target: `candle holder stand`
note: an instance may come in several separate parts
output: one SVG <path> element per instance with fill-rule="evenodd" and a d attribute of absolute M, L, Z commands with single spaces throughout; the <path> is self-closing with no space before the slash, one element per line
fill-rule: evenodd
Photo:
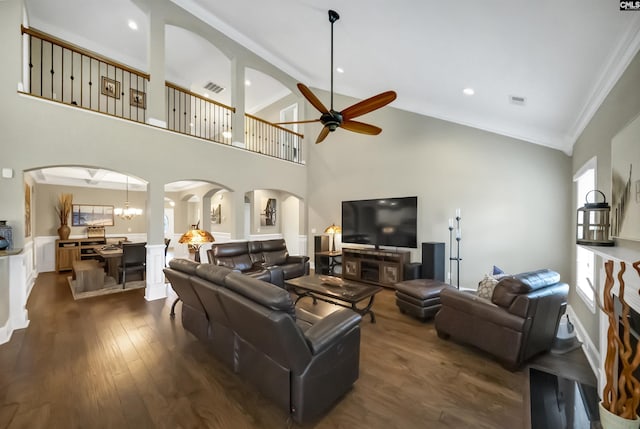
<path fill-rule="evenodd" d="M 455 217 L 456 223 L 455 229 L 456 231 L 456 235 L 455 239 L 456 243 L 456 257 L 453 256 L 453 234 L 454 226 L 450 223 L 449 228 L 448 226 L 449 232 L 449 284 L 453 286 L 452 279 L 452 265 L 455 260 L 456 267 L 456 286 L 458 290 L 460 286 L 460 262 L 463 260 L 460 256 L 460 248 L 461 236 L 459 232 L 460 230 L 460 223 L 461 219 L 460 215 Z"/>

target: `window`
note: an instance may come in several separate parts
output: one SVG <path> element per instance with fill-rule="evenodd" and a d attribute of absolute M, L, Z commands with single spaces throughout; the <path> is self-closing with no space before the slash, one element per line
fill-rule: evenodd
<path fill-rule="evenodd" d="M 579 296 L 582 298 L 592 311 L 595 311 L 595 299 L 594 295 L 595 283 L 594 279 L 595 275 L 595 254 L 584 246 L 576 245 L 576 290 Z M 574 178 L 576 185 L 576 211 L 585 204 L 587 194 L 596 188 L 595 178 L 596 158 L 594 157 L 579 169 Z"/>

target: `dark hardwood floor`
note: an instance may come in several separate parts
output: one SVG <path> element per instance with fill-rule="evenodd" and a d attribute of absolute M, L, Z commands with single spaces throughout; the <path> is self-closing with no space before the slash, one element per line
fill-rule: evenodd
<path fill-rule="evenodd" d="M 287 416 L 216 360 L 204 346 L 182 328 L 179 304 L 175 321 L 169 318 L 170 299 L 147 303 L 141 290 L 77 301 L 73 300 L 64 275 L 45 273 L 39 276 L 28 302 L 30 326 L 14 333 L 10 342 L 0 346 L 0 428 L 275 428 L 300 427 L 289 421 Z M 437 338 L 432 322 L 422 323 L 400 313 L 394 303 L 392 290 L 385 290 L 377 296 L 374 307 L 378 322 L 372 325 L 367 317 L 362 324 L 360 378 L 349 393 L 321 420 L 305 427 L 312 428 L 500 428 L 517 429 L 523 426 L 523 407 L 524 371 L 509 372 L 482 352 Z M 329 311 L 329 305 L 319 303 L 319 311 Z M 310 299 L 299 303 L 311 307 Z"/>

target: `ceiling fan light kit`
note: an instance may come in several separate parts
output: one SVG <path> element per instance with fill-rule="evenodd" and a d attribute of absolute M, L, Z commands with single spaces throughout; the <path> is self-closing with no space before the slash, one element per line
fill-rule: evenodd
<path fill-rule="evenodd" d="M 327 109 L 324 105 L 311 91 L 306 85 L 298 82 L 297 86 L 301 93 L 311 105 L 321 113 L 320 119 L 289 122 L 281 122 L 280 125 L 287 124 L 321 122 L 323 127 L 315 143 L 320 143 L 326 138 L 329 133 L 334 131 L 340 127 L 353 132 L 370 135 L 378 135 L 383 130 L 376 126 L 353 120 L 353 119 L 383 107 L 395 100 L 397 96 L 394 91 L 387 91 L 359 102 L 341 111 L 334 110 L 333 99 L 334 99 L 333 80 L 334 67 L 333 64 L 334 57 L 333 52 L 333 25 L 340 17 L 338 13 L 333 10 L 329 10 L 328 14 L 331 25 L 331 80 L 330 109 Z"/>

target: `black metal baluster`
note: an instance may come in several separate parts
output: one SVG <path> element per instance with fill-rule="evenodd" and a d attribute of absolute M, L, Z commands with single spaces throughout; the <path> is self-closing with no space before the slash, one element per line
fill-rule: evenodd
<path fill-rule="evenodd" d="M 215 120 L 216 105 L 210 103 L 209 108 L 209 121 L 208 125 L 209 129 L 209 138 L 210 140 L 214 140 L 214 129 L 212 128 Z"/>
<path fill-rule="evenodd" d="M 75 73 L 74 66 L 74 58 L 75 52 L 71 50 L 71 65 L 70 84 L 71 88 L 70 93 L 70 99 L 71 104 L 74 104 L 74 96 L 73 98 L 74 90 L 74 71 Z"/>
<path fill-rule="evenodd" d="M 138 108 L 136 116 L 136 120 L 140 121 L 140 113 L 142 117 L 142 123 L 146 123 L 146 99 L 147 95 L 145 86 L 146 84 L 146 78 L 142 78 L 137 75 L 136 82 L 137 90 L 140 91 L 140 83 L 139 79 L 142 79 L 142 94 L 139 93 L 142 109 Z"/>
<path fill-rule="evenodd" d="M 33 37 L 30 35 L 28 35 L 29 39 L 30 52 L 29 53 L 29 93 L 32 93 L 33 85 Z"/>
<path fill-rule="evenodd" d="M 53 43 L 50 43 L 51 47 L 51 58 L 50 56 L 51 63 L 50 68 L 51 88 L 51 98 L 54 99 L 53 95 L 54 93 L 54 87 L 53 80 L 54 76 L 53 63 L 53 55 L 54 47 Z"/>
<path fill-rule="evenodd" d="M 61 68 L 61 100 L 64 104 L 65 97 L 64 96 L 64 64 L 65 60 L 64 55 L 65 49 L 63 46 L 61 49 L 61 62 L 60 60 Z"/>
<path fill-rule="evenodd" d="M 132 73 L 128 72 L 129 81 L 128 85 L 129 101 L 128 106 L 129 104 L 129 119 L 133 119 L 133 108 L 135 107 L 136 111 L 136 121 L 138 121 L 138 108 L 137 106 L 133 106 L 131 102 L 131 100 L 135 100 L 132 96 L 133 92 L 132 84 L 131 83 Z M 136 76 L 136 91 L 137 89 L 137 74 Z"/>
<path fill-rule="evenodd" d="M 92 70 L 92 60 L 93 59 L 89 58 L 89 64 L 90 68 L 89 75 L 89 108 L 93 110 L 92 101 L 92 77 L 93 79 Z"/>
<path fill-rule="evenodd" d="M 44 65 L 43 63 L 44 59 L 43 55 L 44 47 L 44 43 L 41 39 L 40 42 L 40 96 L 43 96 L 43 85 L 44 87 L 43 74 Z"/>

